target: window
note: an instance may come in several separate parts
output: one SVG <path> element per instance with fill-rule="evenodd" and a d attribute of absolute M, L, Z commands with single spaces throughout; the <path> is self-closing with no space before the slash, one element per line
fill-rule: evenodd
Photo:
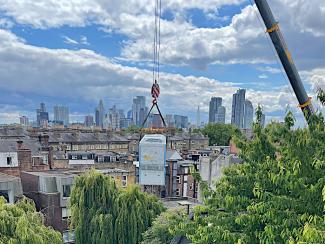
<path fill-rule="evenodd" d="M 76 155 L 72 155 L 71 158 L 73 160 L 77 160 L 78 158 L 78 156 Z"/>
<path fill-rule="evenodd" d="M 179 185 L 181 183 L 181 179 L 180 176 L 177 176 L 177 181 Z"/>
<path fill-rule="evenodd" d="M 69 208 L 67 208 L 63 207 L 62 210 L 62 219 L 66 219 L 70 217 L 71 217 L 71 212 Z"/>
<path fill-rule="evenodd" d="M 82 155 L 82 160 L 87 160 L 88 159 L 88 155 Z"/>
<path fill-rule="evenodd" d="M 190 183 L 189 190 L 193 190 L 194 183 L 192 183 L 191 185 Z"/>
<path fill-rule="evenodd" d="M 71 185 L 64 185 L 62 186 L 63 188 L 63 197 L 65 198 L 70 197 L 71 189 Z"/>
<path fill-rule="evenodd" d="M 127 176 L 122 176 L 122 187 L 127 187 Z"/>
<path fill-rule="evenodd" d="M 49 165 L 48 164 L 48 157 L 49 156 L 45 155 L 43 157 L 43 164 Z"/>
<path fill-rule="evenodd" d="M 7 157 L 7 165 L 12 165 L 12 157 Z"/>
<path fill-rule="evenodd" d="M 180 189 L 178 187 L 176 190 L 176 196 L 180 196 Z"/>
<path fill-rule="evenodd" d="M 185 167 L 184 170 L 185 170 L 185 174 L 188 174 L 188 167 Z"/>
<path fill-rule="evenodd" d="M 99 163 L 103 163 L 104 161 L 104 156 L 98 156 L 98 161 Z"/>

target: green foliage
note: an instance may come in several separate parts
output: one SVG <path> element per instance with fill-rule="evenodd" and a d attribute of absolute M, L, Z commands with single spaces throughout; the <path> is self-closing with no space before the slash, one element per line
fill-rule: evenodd
<path fill-rule="evenodd" d="M 260 125 L 262 121 L 262 115 L 263 113 L 262 108 L 260 104 L 258 104 L 258 105 L 255 112 L 256 118 L 256 124 L 259 124 Z"/>
<path fill-rule="evenodd" d="M 129 133 L 139 133 L 141 129 L 141 128 L 135 125 L 132 125 L 130 126 L 124 130 L 124 132 Z"/>
<path fill-rule="evenodd" d="M 244 164 L 232 166 L 224 170 L 224 177 L 216 183 L 216 190 L 210 190 L 210 194 L 206 195 L 205 206 L 195 209 L 195 220 L 170 226 L 170 230 L 175 230 L 186 235 L 194 243 L 307 243 L 325 243 L 324 193 L 325 181 L 325 129 L 324 118 L 319 114 L 313 116 L 308 128 L 292 130 L 294 120 L 291 113 L 287 113 L 285 124 L 273 123 L 263 130 L 257 123 L 254 127 L 255 134 L 252 141 L 238 139 L 237 145 L 241 151 L 241 157 L 245 160 Z M 209 213 L 208 216 L 201 216 L 202 208 Z"/>
<path fill-rule="evenodd" d="M 323 106 L 325 105 L 325 91 L 323 89 L 319 88 L 318 87 L 317 93 L 317 97 L 319 101 L 320 101 Z"/>
<path fill-rule="evenodd" d="M 162 213 L 161 215 L 157 217 L 153 224 L 143 235 L 143 239 L 142 244 L 161 244 L 170 243 L 174 236 L 177 232 L 177 230 L 170 228 L 176 226 L 180 223 L 184 223 L 189 218 L 183 209 L 173 209 Z"/>
<path fill-rule="evenodd" d="M 108 177 L 93 170 L 78 177 L 77 178 L 73 187 L 70 200 L 70 205 L 72 212 L 72 226 L 75 230 L 76 242 L 83 244 L 89 243 L 112 244 L 116 243 L 123 244 L 128 244 L 139 243 L 141 240 L 141 234 L 150 227 L 154 218 L 164 210 L 162 204 L 158 202 L 156 197 L 144 193 L 136 186 L 130 187 L 124 190 L 117 187 L 114 180 L 109 175 Z"/>
<path fill-rule="evenodd" d="M 50 227 L 43 226 L 43 215 L 37 212 L 35 207 L 34 202 L 26 198 L 21 199 L 20 201 L 15 204 L 7 204 L 4 198 L 0 196 L 0 243 L 21 244 L 37 243 L 41 244 L 45 244 L 50 243 L 57 244 L 62 243 L 61 233 L 57 232 Z"/>
<path fill-rule="evenodd" d="M 240 136 L 241 134 L 240 130 L 233 126 L 234 125 L 224 124 L 219 124 L 209 123 L 202 129 L 202 133 L 207 136 L 209 137 L 209 144 L 212 145 L 226 146 L 229 145 L 230 139 L 234 136 Z"/>

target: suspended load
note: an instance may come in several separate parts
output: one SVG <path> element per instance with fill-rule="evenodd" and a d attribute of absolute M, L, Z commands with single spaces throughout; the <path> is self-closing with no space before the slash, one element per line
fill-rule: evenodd
<path fill-rule="evenodd" d="M 145 135 L 140 142 L 139 147 L 139 181 L 140 185 L 150 185 L 165 186 L 165 177 L 166 155 L 166 138 L 164 135 L 156 134 L 150 135 Z"/>

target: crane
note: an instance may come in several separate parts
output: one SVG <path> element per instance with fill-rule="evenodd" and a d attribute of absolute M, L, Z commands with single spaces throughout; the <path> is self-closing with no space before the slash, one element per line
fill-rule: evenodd
<path fill-rule="evenodd" d="M 276 22 L 270 7 L 267 0 L 254 0 L 258 10 L 262 18 L 267 29 L 266 31 L 269 35 L 271 39 L 277 53 L 292 87 L 299 103 L 298 105 L 301 109 L 308 124 L 310 116 L 315 113 L 314 112 L 313 106 L 311 101 L 311 97 L 308 96 L 302 82 L 294 62 L 285 42 L 279 26 L 279 22 Z"/>

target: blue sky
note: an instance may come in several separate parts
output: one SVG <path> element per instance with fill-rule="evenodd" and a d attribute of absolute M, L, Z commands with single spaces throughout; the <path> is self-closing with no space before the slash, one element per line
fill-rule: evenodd
<path fill-rule="evenodd" d="M 154 1 L 148 0 L 132 0 L 128 1 L 108 0 L 42 0 L 36 1 L 0 0 L 0 123 L 18 122 L 19 116 L 26 115 L 32 120 L 36 119 L 35 110 L 41 102 L 45 102 L 51 114 L 55 104 L 68 105 L 72 114 L 71 121 L 82 121 L 85 114 L 92 114 L 101 97 L 104 101 L 106 110 L 115 104 L 126 111 L 130 109 L 133 97 L 139 95 L 148 97 L 147 102 L 150 107 L 151 66 L 153 32 L 153 17 Z M 186 115 L 194 122 L 197 106 L 201 107 L 201 118 L 206 121 L 209 99 L 213 96 L 223 96 L 227 112 L 227 120 L 230 121 L 232 94 L 239 88 L 247 88 L 247 96 L 256 108 L 258 103 L 263 105 L 268 121 L 272 119 L 281 120 L 288 105 L 296 114 L 299 124 L 304 125 L 296 100 L 269 41 L 259 20 L 257 10 L 247 0 L 162 0 L 163 13 L 161 28 L 161 91 L 160 106 L 164 114 L 174 113 Z M 302 1 L 294 0 L 268 0 L 276 18 L 280 21 L 284 35 L 310 96 L 315 96 L 315 88 L 325 86 L 325 53 L 321 51 L 325 42 L 325 3 L 321 0 Z"/>

